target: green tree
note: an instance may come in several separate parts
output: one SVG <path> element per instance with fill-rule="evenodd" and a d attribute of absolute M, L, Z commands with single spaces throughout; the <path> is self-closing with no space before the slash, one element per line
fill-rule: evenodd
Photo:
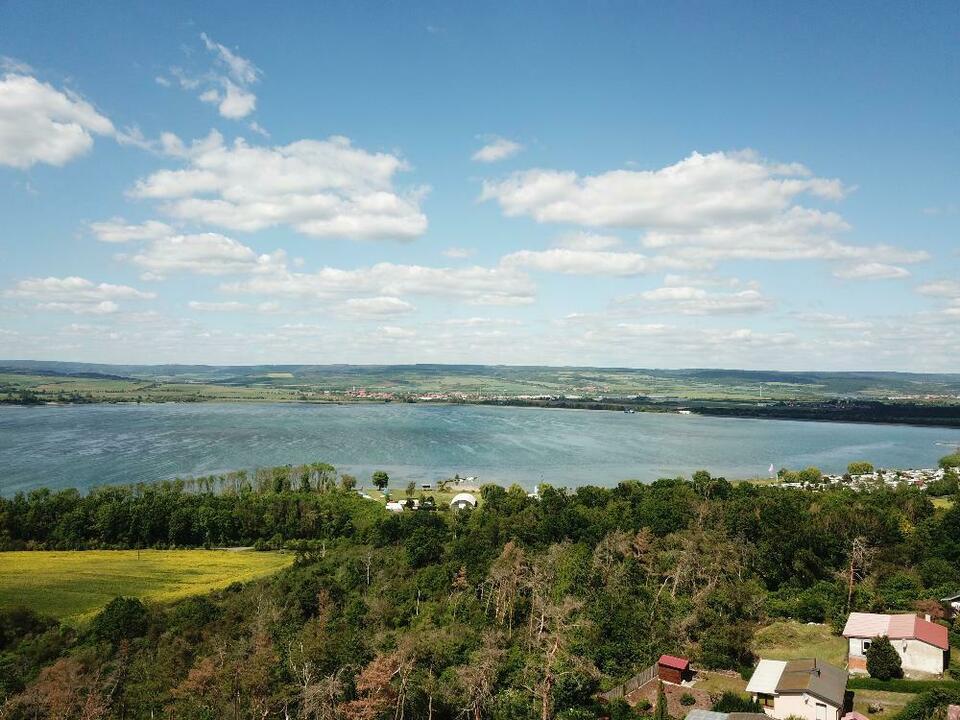
<path fill-rule="evenodd" d="M 658 686 L 657 697 L 653 716 L 653 720 L 670 720 L 670 716 L 668 710 L 667 700 L 662 681 L 658 681 Z"/>
<path fill-rule="evenodd" d="M 412 497 L 416 490 L 416 484 L 414 481 L 410 481 L 407 485 L 405 493 L 408 497 Z"/>
<path fill-rule="evenodd" d="M 943 457 L 939 461 L 939 467 L 946 469 L 956 468 L 960 469 L 960 449 L 958 451 Z"/>
<path fill-rule="evenodd" d="M 147 629 L 147 611 L 140 599 L 118 596 L 111 601 L 94 619 L 91 625 L 91 633 L 99 640 L 115 643 L 125 639 L 131 639 L 145 634 Z"/>
<path fill-rule="evenodd" d="M 874 469 L 873 465 L 871 463 L 864 461 L 856 461 L 848 464 L 847 472 L 851 475 L 863 475 L 873 473 Z"/>
<path fill-rule="evenodd" d="M 902 677 L 901 659 L 889 639 L 885 636 L 877 636 L 872 639 L 870 646 L 866 651 L 867 671 L 871 677 L 881 680 L 886 680 Z"/>
<path fill-rule="evenodd" d="M 352 491 L 356 487 L 357 481 L 356 477 L 352 475 L 344 473 L 345 474 L 341 474 L 340 480 L 341 488 L 346 491 Z"/>
<path fill-rule="evenodd" d="M 386 471 L 379 470 L 372 473 L 372 481 L 379 491 L 383 492 L 388 485 L 390 479 Z"/>

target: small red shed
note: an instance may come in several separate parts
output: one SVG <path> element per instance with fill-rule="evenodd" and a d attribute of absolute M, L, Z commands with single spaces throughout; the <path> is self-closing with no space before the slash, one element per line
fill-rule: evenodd
<path fill-rule="evenodd" d="M 692 675 L 690 667 L 690 662 L 686 659 L 669 655 L 662 655 L 657 662 L 657 670 L 658 678 L 663 681 L 676 684 L 680 684 L 685 680 L 691 679 Z"/>

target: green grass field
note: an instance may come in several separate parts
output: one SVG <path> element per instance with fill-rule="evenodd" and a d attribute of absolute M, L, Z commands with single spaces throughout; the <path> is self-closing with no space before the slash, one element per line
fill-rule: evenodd
<path fill-rule="evenodd" d="M 833 634 L 829 626 L 820 624 L 809 625 L 791 621 L 781 621 L 773 623 L 757 632 L 754 643 L 754 652 L 761 658 L 780 660 L 786 660 L 815 657 L 839 667 L 844 667 L 846 662 L 846 644 L 844 638 Z"/>
<path fill-rule="evenodd" d="M 0 553 L 0 607 L 27 606 L 41 613 L 69 621 L 84 621 L 117 595 L 137 597 L 145 601 L 165 602 L 222 588 L 235 581 L 244 582 L 271 574 L 292 563 L 292 556 L 287 554 L 247 551 L 209 550 L 125 550 L 121 551 L 34 551 Z"/>

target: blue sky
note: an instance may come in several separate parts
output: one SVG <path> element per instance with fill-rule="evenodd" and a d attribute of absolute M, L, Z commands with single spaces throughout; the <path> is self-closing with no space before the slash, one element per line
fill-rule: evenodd
<path fill-rule="evenodd" d="M 113 362 L 318 363 L 461 362 L 623 366 L 960 371 L 960 151 L 958 147 L 960 14 L 955 3 L 378 3 L 268 4 L 0 3 L 0 340 L 3 357 Z"/>

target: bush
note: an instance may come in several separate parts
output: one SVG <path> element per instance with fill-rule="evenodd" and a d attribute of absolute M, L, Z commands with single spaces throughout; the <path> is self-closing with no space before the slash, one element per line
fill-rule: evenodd
<path fill-rule="evenodd" d="M 881 680 L 888 680 L 902 677 L 901 659 L 895 649 L 886 636 L 878 636 L 872 639 L 870 647 L 866 650 L 867 670 L 871 677 Z"/>
<path fill-rule="evenodd" d="M 738 693 L 728 690 L 723 693 L 719 700 L 714 703 L 712 710 L 717 712 L 728 713 L 738 712 L 757 713 L 763 712 L 762 708 L 760 704 Z"/>
<path fill-rule="evenodd" d="M 937 715 L 939 710 L 945 710 L 949 704 L 960 704 L 960 690 L 935 689 L 931 691 L 918 694 L 895 716 L 895 720 L 928 720 Z"/>
<path fill-rule="evenodd" d="M 682 693 L 680 700 L 681 705 L 686 706 L 690 706 L 696 704 L 696 698 L 692 694 L 688 693 Z"/>
<path fill-rule="evenodd" d="M 960 451 L 959 451 L 943 457 L 939 461 L 939 466 L 945 469 L 956 468 L 960 468 Z"/>
<path fill-rule="evenodd" d="M 131 639 L 141 636 L 147 632 L 147 610 L 141 601 L 135 598 L 115 597 L 94 619 L 91 626 L 92 635 L 99 640 L 115 643 L 125 639 Z"/>

